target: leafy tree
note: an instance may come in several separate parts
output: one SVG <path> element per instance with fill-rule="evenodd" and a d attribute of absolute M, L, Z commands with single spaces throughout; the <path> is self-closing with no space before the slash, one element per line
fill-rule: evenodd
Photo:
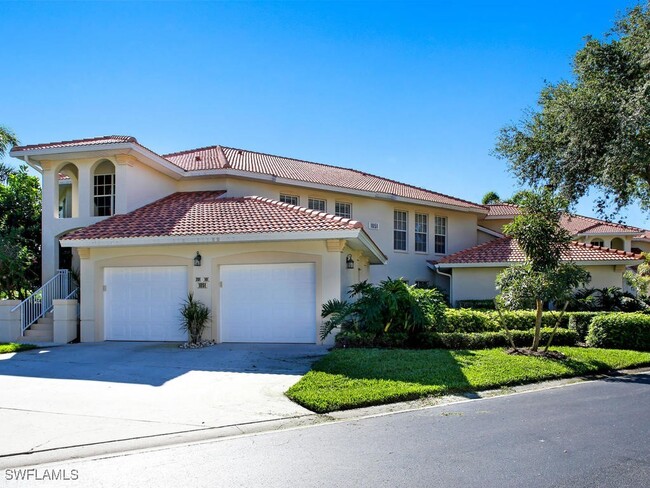
<path fill-rule="evenodd" d="M 572 297 L 573 289 L 588 282 L 591 278 L 587 271 L 572 263 L 562 262 L 562 254 L 567 248 L 571 239 L 570 235 L 560 224 L 560 218 L 567 205 L 566 200 L 546 190 L 540 193 L 530 192 L 522 193 L 521 212 L 511 223 L 504 226 L 504 233 L 516 239 L 526 258 L 525 263 L 507 268 L 498 275 L 496 283 L 501 293 L 497 298 L 498 304 L 509 309 L 517 309 L 535 307 L 536 313 L 534 338 L 531 351 L 538 351 L 541 334 L 542 315 L 545 302 L 565 303 L 563 312 Z M 546 345 L 546 352 L 553 338 L 553 334 Z"/>
<path fill-rule="evenodd" d="M 17 170 L 0 163 L 0 296 L 11 298 L 23 298 L 39 284 L 41 229 L 41 192 L 39 178 L 27 174 L 27 167 L 23 165 Z M 4 127 L 0 127 L 0 157 L 6 154 L 8 147 L 18 142 L 14 134 Z"/>
<path fill-rule="evenodd" d="M 15 135 L 7 127 L 0 126 L 0 159 L 4 157 L 9 147 L 18 144 L 18 141 Z M 16 172 L 10 167 L 4 164 L 0 160 L 0 183 L 4 183 L 10 175 Z"/>
<path fill-rule="evenodd" d="M 629 10 L 626 16 L 617 21 L 603 41 L 588 37 L 585 44 L 575 55 L 573 65 L 575 80 L 546 85 L 541 91 L 537 109 L 527 111 L 522 121 L 501 128 L 494 154 L 509 161 L 511 169 L 522 183 L 535 186 L 548 185 L 573 202 L 586 194 L 592 186 L 604 193 L 596 202 L 599 212 L 604 215 L 611 206 L 615 212 L 632 202 L 639 202 L 644 210 L 650 209 L 650 2 Z"/>
<path fill-rule="evenodd" d="M 488 191 L 482 198 L 482 204 L 485 205 L 498 203 L 502 202 L 500 197 L 497 193 L 493 191 Z"/>
<path fill-rule="evenodd" d="M 646 301 L 650 299 L 650 253 L 643 253 L 644 262 L 638 266 L 636 272 L 630 271 L 626 271 L 624 276 L 627 282 L 636 290 L 639 297 Z"/>

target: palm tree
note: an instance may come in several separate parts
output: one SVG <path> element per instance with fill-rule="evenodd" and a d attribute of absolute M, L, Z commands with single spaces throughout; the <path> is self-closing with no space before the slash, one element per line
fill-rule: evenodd
<path fill-rule="evenodd" d="M 7 152 L 8 148 L 14 146 L 18 144 L 18 140 L 14 133 L 9 129 L 3 126 L 0 126 L 0 158 L 4 157 Z M 15 173 L 15 170 L 7 165 L 6 165 L 0 161 L 0 183 L 5 182 L 10 175 Z"/>

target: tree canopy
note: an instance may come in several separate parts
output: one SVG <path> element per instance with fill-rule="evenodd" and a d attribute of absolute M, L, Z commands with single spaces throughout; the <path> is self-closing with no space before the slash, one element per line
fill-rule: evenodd
<path fill-rule="evenodd" d="M 548 84 L 541 90 L 537 109 L 528 110 L 520 122 L 502 127 L 495 150 L 497 156 L 508 160 L 512 171 L 522 183 L 536 187 L 547 185 L 574 202 L 594 187 L 604 194 L 595 201 L 601 215 L 611 210 L 615 212 L 632 203 L 638 202 L 645 211 L 650 210 L 650 2 L 629 10 L 626 15 L 617 21 L 613 28 L 603 40 L 588 37 L 583 48 L 575 54 L 573 64 L 574 80 Z"/>
<path fill-rule="evenodd" d="M 15 169 L 0 162 L 0 298 L 23 298 L 38 285 L 40 278 L 41 224 L 41 191 L 39 178 L 28 175 L 26 166 Z M 18 143 L 16 136 L 7 128 L 0 126 L 0 159 L 6 154 L 9 147 Z"/>
<path fill-rule="evenodd" d="M 587 283 L 590 279 L 589 272 L 571 262 L 563 262 L 562 253 L 568 246 L 571 239 L 569 232 L 560 225 L 560 219 L 567 206 L 566 199 L 552 194 L 549 189 L 539 192 L 521 192 L 521 214 L 516 216 L 512 222 L 504 227 L 504 234 L 516 239 L 526 258 L 525 263 L 507 268 L 497 275 L 496 285 L 500 292 L 496 302 L 505 308 L 516 309 L 534 306 L 536 310 L 535 331 L 531 350 L 536 351 L 539 345 L 543 307 L 545 302 L 561 302 L 568 303 L 574 288 Z"/>

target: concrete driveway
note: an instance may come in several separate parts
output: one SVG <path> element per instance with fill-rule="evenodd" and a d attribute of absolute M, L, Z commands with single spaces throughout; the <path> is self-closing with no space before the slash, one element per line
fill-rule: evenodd
<path fill-rule="evenodd" d="M 9 455 L 164 434 L 307 415 L 309 411 L 288 400 L 282 393 L 307 372 L 314 361 L 327 352 L 324 347 L 311 345 L 274 345 L 229 344 L 194 350 L 183 350 L 173 343 L 108 343 L 68 345 L 0 356 L 0 424 L 3 433 L 0 445 L 0 457 Z"/>

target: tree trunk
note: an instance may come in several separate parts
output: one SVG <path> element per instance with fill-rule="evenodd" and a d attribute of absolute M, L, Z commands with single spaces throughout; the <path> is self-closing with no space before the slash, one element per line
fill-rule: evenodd
<path fill-rule="evenodd" d="M 536 312 L 535 327 L 533 344 L 531 350 L 536 352 L 538 349 L 540 340 L 541 332 L 541 328 L 543 308 L 543 301 L 538 299 L 536 301 Z"/>
<path fill-rule="evenodd" d="M 553 340 L 557 330 L 564 315 L 568 306 L 569 302 L 567 301 L 566 301 L 562 310 L 559 316 L 556 321 L 554 328 L 550 336 L 545 348 L 543 352 L 545 353 L 549 351 L 548 350 Z"/>
<path fill-rule="evenodd" d="M 502 312 L 498 305 L 496 300 L 494 300 L 495 308 L 497 310 L 500 320 L 502 326 L 506 332 L 507 337 L 511 345 L 512 349 L 516 351 L 517 349 L 516 345 L 515 344 L 511 333 L 507 326 L 505 321 L 503 318 Z"/>

